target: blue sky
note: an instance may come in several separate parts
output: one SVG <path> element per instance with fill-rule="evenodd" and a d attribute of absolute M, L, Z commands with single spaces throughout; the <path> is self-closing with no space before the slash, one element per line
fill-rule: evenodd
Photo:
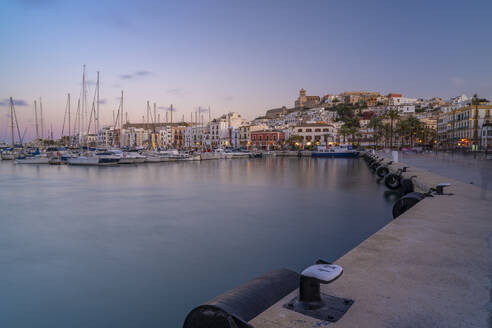
<path fill-rule="evenodd" d="M 251 119 L 263 113 L 267 109 L 284 105 L 292 106 L 299 89 L 303 87 L 313 96 L 352 90 L 399 92 L 411 97 L 448 97 L 465 93 L 492 98 L 492 1 L 233 1 L 121 1 L 3 0 L 0 4 L 0 39 L 2 43 L 0 54 L 0 104 L 11 95 L 28 106 L 17 106 L 20 121 L 32 131 L 33 100 L 41 95 L 47 119 L 57 130 L 61 126 L 67 92 L 75 99 L 80 95 L 82 65 L 86 63 L 89 79 L 94 81 L 97 69 L 101 72 L 102 121 L 109 123 L 121 89 L 125 91 L 125 105 L 132 121 L 141 121 L 147 99 L 164 107 L 174 103 L 180 118 L 184 113 L 186 120 L 198 106 L 211 106 L 213 115 L 236 110 Z M 0 138 L 5 133 L 7 107 L 0 105 Z"/>

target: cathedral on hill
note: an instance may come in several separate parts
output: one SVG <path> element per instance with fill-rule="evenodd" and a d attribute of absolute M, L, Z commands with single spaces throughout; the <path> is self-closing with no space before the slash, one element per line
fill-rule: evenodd
<path fill-rule="evenodd" d="M 315 107 L 319 105 L 321 100 L 319 96 L 308 96 L 307 97 L 306 92 L 307 91 L 302 88 L 299 93 L 299 97 L 298 98 L 295 102 L 295 107 L 298 108 L 311 108 Z"/>

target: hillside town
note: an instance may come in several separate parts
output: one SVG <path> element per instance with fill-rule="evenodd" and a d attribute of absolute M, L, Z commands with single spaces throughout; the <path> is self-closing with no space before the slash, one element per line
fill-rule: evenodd
<path fill-rule="evenodd" d="M 449 150 L 454 148 L 469 151 L 485 151 L 492 148 L 492 126 L 490 114 L 492 105 L 488 100 L 480 98 L 476 95 L 469 97 L 462 95 L 446 100 L 437 97 L 430 99 L 408 98 L 399 93 L 391 93 L 384 95 L 378 92 L 357 91 L 341 93 L 337 95 L 312 96 L 307 94 L 307 90 L 301 89 L 297 98 L 293 101 L 292 106 L 284 106 L 267 110 L 264 116 L 258 117 L 251 121 L 246 121 L 238 112 L 230 112 L 212 119 L 209 109 L 192 112 L 187 122 L 184 115 L 180 121 L 173 121 L 172 112 L 163 119 L 152 111 L 148 103 L 147 115 L 142 117 L 142 123 L 131 122 L 118 112 L 111 125 L 104 126 L 91 133 L 74 132 L 65 134 L 61 140 L 45 140 L 37 139 L 31 142 L 35 144 L 83 145 L 90 146 L 113 146 L 123 148 L 198 150 L 226 149 L 265 150 L 295 149 L 306 150 L 343 144 L 363 148 L 400 148 Z"/>

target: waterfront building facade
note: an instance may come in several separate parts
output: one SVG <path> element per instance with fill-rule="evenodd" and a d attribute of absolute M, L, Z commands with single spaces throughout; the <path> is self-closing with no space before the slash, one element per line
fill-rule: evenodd
<path fill-rule="evenodd" d="M 492 104 L 488 103 L 480 103 L 473 106 L 469 101 L 467 105 L 458 109 L 454 109 L 441 113 L 438 120 L 438 140 L 442 148 L 450 149 L 459 148 L 471 150 L 484 150 L 484 145 L 482 145 L 482 129 L 485 124 L 491 123 L 492 119 L 491 114 L 492 108 Z"/>
<path fill-rule="evenodd" d="M 312 144 L 319 145 L 326 145 L 337 142 L 337 133 L 338 129 L 337 124 L 333 123 L 306 123 L 293 127 L 292 134 L 298 136 L 302 138 L 302 144 L 309 146 Z"/>
<path fill-rule="evenodd" d="M 264 130 L 268 129 L 268 126 L 264 124 L 245 124 L 247 125 L 240 126 L 238 129 L 239 138 L 238 142 L 240 148 L 248 148 L 248 147 L 251 143 L 251 132 Z"/>
<path fill-rule="evenodd" d="M 285 137 L 284 132 L 280 131 L 270 130 L 263 131 L 255 131 L 251 132 L 251 148 L 256 149 L 268 150 L 281 149 L 285 143 Z"/>
<path fill-rule="evenodd" d="M 484 123 L 482 127 L 481 139 L 482 137 L 481 143 L 482 149 L 487 152 L 491 152 L 492 150 L 492 123 Z"/>

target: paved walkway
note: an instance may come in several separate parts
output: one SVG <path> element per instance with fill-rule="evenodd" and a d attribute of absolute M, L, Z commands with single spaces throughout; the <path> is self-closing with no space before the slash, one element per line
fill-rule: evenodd
<path fill-rule="evenodd" d="M 444 152 L 431 152 L 418 154 L 411 152 L 403 153 L 399 151 L 399 160 L 407 164 L 427 170 L 434 173 L 467 183 L 472 183 L 488 190 L 492 190 L 492 159 L 487 160 L 483 154 L 471 154 Z M 388 157 L 392 155 L 388 152 L 378 152 Z"/>
<path fill-rule="evenodd" d="M 473 185 L 441 176 L 422 169 L 411 167 L 407 175 L 417 175 L 418 187 L 425 190 L 445 180 L 453 184 L 445 190 L 454 195 L 443 195 L 425 199 L 335 262 L 344 268 L 344 275 L 332 284 L 322 286 L 322 293 L 355 300 L 355 302 L 346 314 L 337 323 L 327 323 L 287 310 L 281 306 L 292 299 L 299 291 L 294 291 L 251 321 L 254 328 L 361 327 L 492 327 L 492 305 L 491 301 L 492 271 L 492 202 L 482 197 L 482 189 Z"/>

